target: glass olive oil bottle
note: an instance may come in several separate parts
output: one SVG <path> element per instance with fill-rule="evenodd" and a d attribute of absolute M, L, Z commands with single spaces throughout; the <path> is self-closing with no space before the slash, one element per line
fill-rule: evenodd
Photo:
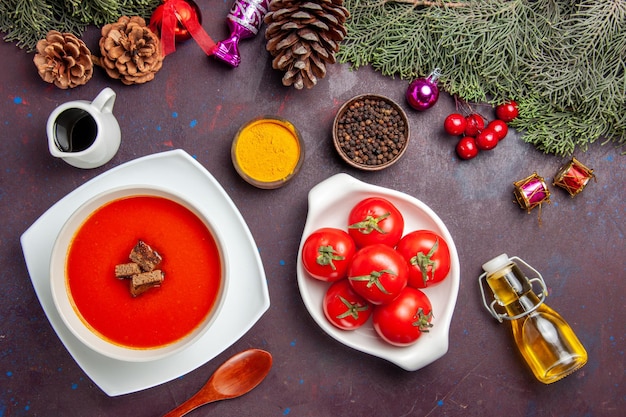
<path fill-rule="evenodd" d="M 482 265 L 485 272 L 480 276 L 479 281 L 485 307 L 499 321 L 510 321 L 514 340 L 523 357 L 538 380 L 546 384 L 557 381 L 579 369 L 587 362 L 587 352 L 567 322 L 555 311 L 544 303 L 547 292 L 545 283 L 539 273 L 518 257 L 509 258 L 505 253 Z M 537 278 L 528 279 L 519 267 L 516 261 L 524 265 L 537 274 Z M 487 303 L 483 279 L 492 293 L 493 302 Z M 533 283 L 538 283 L 543 289 L 539 295 L 533 291 Z"/>

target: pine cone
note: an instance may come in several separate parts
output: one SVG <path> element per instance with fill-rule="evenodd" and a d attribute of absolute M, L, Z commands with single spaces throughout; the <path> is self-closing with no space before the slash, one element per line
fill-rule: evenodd
<path fill-rule="evenodd" d="M 307 1 L 293 0 L 272 0 L 264 20 L 267 25 L 265 36 L 267 40 L 266 48 L 274 58 L 272 62 L 273 68 L 285 72 L 282 79 L 283 85 L 288 86 L 293 85 L 296 89 L 311 88 L 322 78 L 326 75 L 326 65 L 336 63 L 335 54 L 339 48 L 339 42 L 343 40 L 347 34 L 344 24 L 349 14 L 348 10 L 342 6 L 344 0 L 311 0 Z"/>
<path fill-rule="evenodd" d="M 34 55 L 33 61 L 37 68 L 39 74 L 43 80 L 49 83 L 53 83 L 58 87 L 62 89 L 73 88 L 77 86 L 83 85 L 90 80 L 93 74 L 93 63 L 91 57 L 91 53 L 83 41 L 70 33 L 61 33 L 52 29 L 47 34 L 45 39 L 39 40 L 36 46 L 37 53 Z"/>
<path fill-rule="evenodd" d="M 108 24 L 103 27 L 101 31 L 102 36 L 99 43 L 102 57 L 94 57 L 94 62 L 105 69 L 110 78 L 119 79 L 126 85 L 139 84 L 151 81 L 162 66 L 163 56 L 158 36 L 148 28 L 144 19 L 138 16 L 128 17 L 123 15 L 116 23 Z"/>

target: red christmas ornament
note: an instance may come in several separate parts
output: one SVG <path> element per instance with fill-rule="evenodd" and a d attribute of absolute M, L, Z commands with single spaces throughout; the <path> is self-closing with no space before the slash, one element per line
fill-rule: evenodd
<path fill-rule="evenodd" d="M 595 181 L 595 176 L 593 173 L 593 169 L 587 167 L 575 158 L 573 158 L 570 162 L 560 168 L 554 178 L 553 185 L 563 188 L 573 197 L 583 190 L 592 177 Z"/>
<path fill-rule="evenodd" d="M 193 0 L 164 0 L 164 2 L 156 8 L 151 17 L 149 25 L 150 29 L 159 34 L 164 55 L 167 55 L 175 51 L 175 43 L 185 41 L 193 37 L 194 39 L 207 55 L 212 55 L 216 47 L 215 43 L 204 30 L 201 25 L 202 18 L 200 9 Z"/>
<path fill-rule="evenodd" d="M 178 2 L 175 14 L 177 21 L 174 29 L 175 41 L 178 42 L 183 42 L 191 38 L 189 31 L 186 26 L 186 23 L 194 20 L 201 24 L 202 21 L 201 12 L 196 3 L 192 0 L 182 0 Z M 164 14 L 168 12 L 168 7 L 165 5 L 171 1 L 167 0 L 155 9 L 150 19 L 150 29 L 157 33 L 161 33 Z"/>

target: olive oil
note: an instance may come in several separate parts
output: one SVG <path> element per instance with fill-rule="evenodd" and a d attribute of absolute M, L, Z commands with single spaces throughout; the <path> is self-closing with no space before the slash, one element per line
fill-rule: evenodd
<path fill-rule="evenodd" d="M 587 352 L 567 322 L 555 311 L 544 303 L 547 293 L 544 281 L 538 272 L 518 258 L 509 259 L 507 255 L 503 254 L 484 264 L 483 268 L 486 272 L 479 278 L 485 280 L 493 295 L 494 301 L 488 305 L 481 281 L 484 305 L 496 319 L 510 321 L 514 340 L 523 357 L 538 380 L 546 384 L 557 381 L 579 369 L 587 362 Z M 538 278 L 528 279 L 513 259 L 518 260 L 537 273 Z M 533 282 L 539 282 L 543 291 L 538 296 L 533 290 Z"/>

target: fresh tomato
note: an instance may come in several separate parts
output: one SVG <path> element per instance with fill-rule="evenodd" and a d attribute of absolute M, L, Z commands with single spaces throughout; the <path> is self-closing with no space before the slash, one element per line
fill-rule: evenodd
<path fill-rule="evenodd" d="M 406 261 L 409 269 L 408 286 L 415 288 L 421 288 L 438 283 L 445 279 L 449 273 L 450 269 L 450 253 L 448 245 L 445 239 L 435 232 L 428 230 L 416 230 L 405 235 L 400 241 L 397 246 L 396 251 L 401 254 Z"/>
<path fill-rule="evenodd" d="M 332 282 L 340 279 L 346 277 L 348 268 L 356 249 L 354 241 L 346 231 L 335 228 L 326 227 L 316 230 L 308 236 L 303 245 L 302 252 L 302 260 L 305 270 L 313 277 L 320 280 Z"/>
<path fill-rule="evenodd" d="M 479 151 L 474 138 L 470 136 L 465 136 L 459 140 L 456 146 L 456 151 L 458 156 L 462 159 L 468 160 L 473 158 L 478 155 Z"/>
<path fill-rule="evenodd" d="M 348 280 L 356 292 L 374 305 L 384 304 L 393 300 L 406 287 L 408 280 L 408 269 L 407 264 L 403 257 L 391 247 L 383 244 L 376 244 L 367 246 L 357 251 L 353 258 L 348 274 Z"/>
<path fill-rule="evenodd" d="M 486 128 L 487 129 L 491 130 L 495 133 L 496 137 L 499 141 L 503 139 L 507 136 L 508 132 L 508 125 L 504 121 L 497 119 L 490 122 L 489 123 Z"/>
<path fill-rule="evenodd" d="M 448 115 L 444 121 L 444 129 L 448 134 L 456 136 L 462 135 L 465 131 L 467 123 L 465 117 L 462 115 L 457 113 L 453 113 Z"/>
<path fill-rule="evenodd" d="M 498 140 L 496 136 L 495 132 L 489 129 L 485 129 L 476 136 L 475 141 L 477 146 L 479 150 L 490 150 L 496 147 L 498 143 Z"/>
<path fill-rule="evenodd" d="M 426 294 L 417 289 L 407 287 L 401 292 L 399 296 L 390 303 L 382 306 L 376 306 L 373 315 L 373 324 L 374 328 L 381 338 L 392 345 L 399 346 L 408 346 L 414 344 L 424 332 L 428 332 L 432 326 L 431 321 L 433 316 L 431 303 Z"/>
<path fill-rule="evenodd" d="M 519 113 L 518 104 L 514 101 L 510 101 L 496 106 L 496 117 L 500 120 L 505 122 L 509 122 L 513 120 L 518 117 Z"/>
<path fill-rule="evenodd" d="M 466 124 L 465 135 L 474 137 L 483 130 L 485 126 L 483 117 L 477 113 L 473 113 L 466 116 Z"/>
<path fill-rule="evenodd" d="M 404 220 L 400 211 L 396 208 L 394 204 L 384 198 L 376 197 L 370 197 L 361 201 L 354 206 L 349 214 L 348 221 L 348 232 L 359 248 L 373 244 L 383 244 L 394 247 L 400 239 L 403 233 L 404 225 Z"/>
<path fill-rule="evenodd" d="M 373 312 L 373 306 L 354 291 L 348 280 L 344 279 L 333 283 L 328 289 L 323 300 L 323 311 L 328 321 L 335 326 L 344 330 L 353 330 L 365 324 Z"/>

